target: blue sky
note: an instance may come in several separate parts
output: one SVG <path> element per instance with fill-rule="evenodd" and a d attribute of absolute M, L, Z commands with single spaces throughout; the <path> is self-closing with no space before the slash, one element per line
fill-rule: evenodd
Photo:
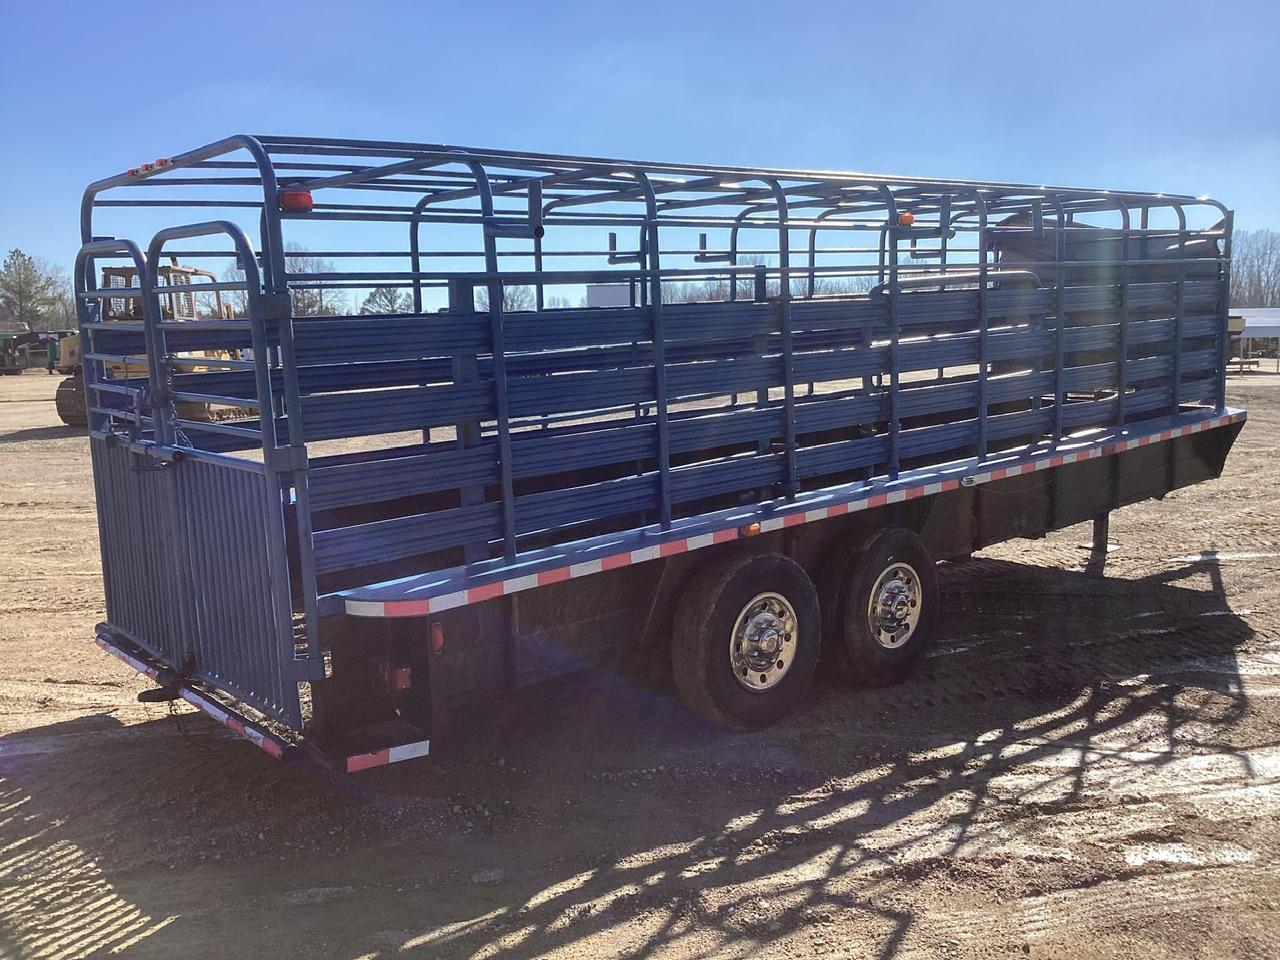
<path fill-rule="evenodd" d="M 6 2 L 0 22 L 0 252 L 16 246 L 67 266 L 78 244 L 76 205 L 86 182 L 236 132 L 406 139 L 650 159 L 858 170 L 1212 194 L 1236 209 L 1238 228 L 1280 227 L 1280 6 L 1273 2 L 1049 3 L 882 4 L 753 2 L 539 3 L 252 2 L 83 4 Z"/>

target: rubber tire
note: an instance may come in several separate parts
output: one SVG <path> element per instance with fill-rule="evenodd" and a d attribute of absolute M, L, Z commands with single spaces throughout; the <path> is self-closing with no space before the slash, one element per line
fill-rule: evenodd
<path fill-rule="evenodd" d="M 86 427 L 88 423 L 88 415 L 82 379 L 78 376 L 65 378 L 58 386 L 55 397 L 55 406 L 59 417 L 65 425 L 77 427 Z"/>
<path fill-rule="evenodd" d="M 891 528 L 878 534 L 860 552 L 849 557 L 839 578 L 840 586 L 825 606 L 825 631 L 840 671 L 849 679 L 862 686 L 881 687 L 902 682 L 913 672 L 933 642 L 940 602 L 935 563 L 920 538 L 913 532 L 900 528 Z M 893 649 L 882 647 L 872 635 L 865 613 L 870 599 L 870 591 L 884 569 L 894 562 L 903 562 L 914 568 L 921 580 L 923 611 L 915 631 L 903 646 Z"/>
<path fill-rule="evenodd" d="M 788 557 L 775 553 L 751 555 L 734 553 L 713 562 L 699 571 L 688 585 L 677 604 L 671 652 L 674 682 L 684 704 L 718 725 L 734 730 L 750 730 L 772 725 L 788 713 L 805 694 L 816 668 L 821 640 L 821 618 L 816 589 L 803 568 Z M 746 690 L 734 676 L 728 654 L 728 641 L 736 618 L 753 597 L 764 592 L 777 592 L 786 598 L 795 610 L 798 623 L 797 648 L 790 667 L 780 682 L 766 691 Z"/>

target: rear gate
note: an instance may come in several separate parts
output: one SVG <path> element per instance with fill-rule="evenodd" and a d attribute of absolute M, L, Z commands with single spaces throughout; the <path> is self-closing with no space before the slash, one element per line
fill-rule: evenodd
<path fill-rule="evenodd" d="M 109 629 L 187 680 L 202 681 L 298 731 L 303 723 L 299 686 L 319 667 L 314 610 L 314 590 L 305 560 L 286 537 L 286 521 L 296 484 L 292 474 L 306 452 L 277 446 L 275 416 L 224 423 L 181 419 L 180 404 L 210 404 L 274 413 L 277 409 L 270 368 L 281 363 L 275 329 L 265 326 L 270 304 L 261 294 L 255 256 L 240 228 L 224 220 L 160 230 L 146 256 L 130 241 L 99 240 L 82 247 L 75 276 L 81 308 L 82 354 Z M 155 265 L 165 242 L 213 235 L 231 238 L 244 278 L 251 318 L 166 320 L 160 310 Z M 131 258 L 139 281 L 135 290 L 97 288 L 95 258 Z M 142 322 L 107 320 L 91 304 L 132 297 L 141 303 Z M 147 376 L 109 376 L 112 362 L 146 357 Z M 295 624 L 294 594 L 300 595 L 307 622 Z M 193 449 L 185 443 L 187 432 L 215 450 Z M 288 326 L 287 308 L 273 314 Z"/>
<path fill-rule="evenodd" d="M 153 460 L 120 443 L 96 437 L 91 441 L 98 506 L 108 623 L 114 630 L 183 676 L 205 681 L 298 730 L 302 723 L 297 683 L 305 679 L 304 662 L 296 659 L 288 567 L 283 561 L 284 518 L 281 494 L 262 473 L 191 459 L 166 462 Z"/>

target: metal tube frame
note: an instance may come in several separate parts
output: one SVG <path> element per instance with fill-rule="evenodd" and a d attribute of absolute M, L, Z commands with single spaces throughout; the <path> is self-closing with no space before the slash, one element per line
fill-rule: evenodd
<path fill-rule="evenodd" d="M 1221 256 L 1178 257 L 1171 402 L 1176 415 L 1186 397 L 1182 356 L 1189 269 L 1212 260 L 1217 264 L 1220 357 L 1214 403 L 1224 409 L 1232 213 L 1216 201 L 1187 196 L 816 171 L 657 163 L 389 141 L 326 140 L 237 135 L 176 156 L 161 166 L 102 179 L 86 189 L 80 212 L 83 248 L 76 262 L 77 307 L 86 346 L 85 382 L 93 431 L 108 429 L 111 418 L 95 398 L 132 389 L 135 413 L 119 412 L 135 443 L 162 458 L 176 452 L 230 464 L 236 456 L 182 445 L 169 400 L 218 393 L 169 389 L 166 340 L 173 328 L 158 315 L 159 288 L 149 266 L 166 242 L 220 233 L 231 235 L 249 292 L 264 467 L 294 494 L 302 548 L 298 561 L 310 626 L 316 611 L 303 407 L 289 289 L 391 285 L 411 290 L 414 315 L 424 313 L 424 291 L 453 284 L 486 285 L 504 559 L 518 556 L 503 285 L 532 283 L 537 313 L 544 311 L 546 286 L 600 282 L 628 283 L 650 316 L 659 524 L 668 529 L 673 520 L 668 332 L 663 283 L 689 279 L 726 279 L 728 301 L 738 301 L 742 230 L 775 231 L 777 265 L 762 272 L 778 281 L 778 333 L 783 373 L 782 433 L 785 440 L 785 492 L 793 498 L 798 490 L 795 311 L 816 295 L 817 276 L 877 276 L 882 283 L 887 322 L 887 473 L 896 478 L 901 468 L 902 290 L 923 277 L 943 291 L 946 277 L 973 255 L 978 276 L 976 449 L 980 458 L 990 449 L 992 239 L 1024 232 L 989 221 L 995 211 L 1031 214 L 1031 233 L 1043 232 L 1043 203 L 1054 205 L 1056 260 L 1027 266 L 1053 270 L 1056 324 L 1053 431 L 1061 439 L 1064 429 L 1069 231 L 1078 230 L 1076 216 L 1109 209 L 1121 211 L 1120 231 L 1096 230 L 1089 236 L 1118 242 L 1117 421 L 1123 427 L 1127 414 L 1130 272 L 1153 263 L 1147 238 L 1170 233 L 1148 228 L 1150 210 L 1171 207 L 1178 217 L 1177 248 L 1184 255 L 1190 238 L 1217 235 L 1188 229 L 1187 209 L 1199 205 L 1218 209 L 1224 219 Z M 130 256 L 139 270 L 147 344 L 149 405 L 160 415 L 147 417 L 137 388 L 99 383 L 91 304 L 107 295 L 94 285 L 95 257 Z M 408 225 L 407 250 L 333 251 L 334 257 L 402 257 L 409 271 L 347 269 L 306 275 L 289 272 L 284 243 L 285 220 Z M 133 243 L 95 237 L 94 212 L 120 206 L 258 208 L 260 262 L 239 225 L 227 218 L 159 232 L 150 249 L 150 262 Z M 571 233 L 636 228 L 639 254 L 612 257 L 583 241 L 564 251 L 545 249 L 542 225 Z M 879 251 L 878 268 L 856 260 L 819 268 L 818 232 L 879 233 L 878 247 L 843 244 L 849 257 Z M 483 250 L 424 250 L 421 232 L 425 224 L 478 224 L 483 230 Z M 661 248 L 661 230 L 728 230 L 728 252 Z M 900 242 L 938 237 L 937 269 L 900 263 Z M 791 229 L 808 230 L 803 294 L 792 289 L 791 236 Z M 483 256 L 484 272 L 424 268 L 426 257 Z M 320 193 L 310 210 L 282 210 L 282 190 Z M 186 188 L 190 199 L 149 199 L 147 187 Z M 246 428 L 224 423 L 206 431 L 240 443 Z M 530 252 L 497 250 L 498 238 L 531 239 Z M 602 267 L 560 269 L 569 257 L 600 257 Z M 344 202 L 343 196 L 361 192 L 405 202 Z M 504 257 L 530 257 L 533 270 L 503 269 Z M 260 186 L 261 202 L 224 193 Z M 1132 229 L 1130 208 L 1142 210 L 1141 227 Z M 898 222 L 901 210 L 911 210 L 918 225 Z M 1144 245 L 1137 261 L 1128 249 L 1135 237 Z M 276 437 L 282 415 L 287 443 Z M 249 160 L 227 158 L 243 150 Z"/>

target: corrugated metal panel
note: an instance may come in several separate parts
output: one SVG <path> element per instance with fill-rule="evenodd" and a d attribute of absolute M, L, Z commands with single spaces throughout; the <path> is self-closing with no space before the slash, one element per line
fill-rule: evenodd
<path fill-rule="evenodd" d="M 298 728 L 301 722 L 297 682 L 303 677 L 294 655 L 288 567 L 271 542 L 283 543 L 283 516 L 279 491 L 270 491 L 264 474 L 189 459 L 161 466 L 119 445 L 95 437 L 92 441 L 108 620 L 111 626 L 184 676 L 206 681 L 267 714 Z"/>

